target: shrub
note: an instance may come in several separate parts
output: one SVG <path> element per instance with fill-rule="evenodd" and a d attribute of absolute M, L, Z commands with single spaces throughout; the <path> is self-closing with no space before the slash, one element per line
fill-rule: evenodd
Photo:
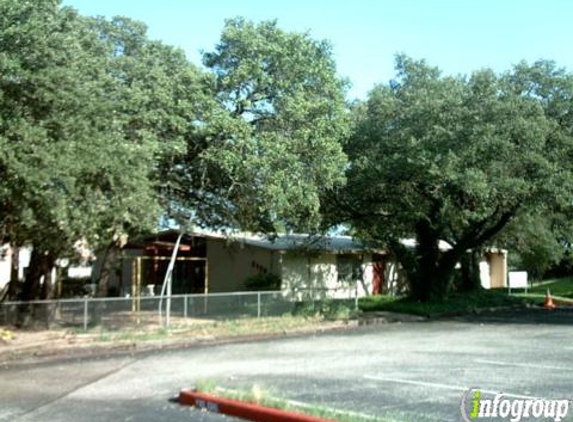
<path fill-rule="evenodd" d="M 279 276 L 275 274 L 269 273 L 261 273 L 248 277 L 245 282 L 245 286 L 248 291 L 258 291 L 277 290 L 281 290 L 281 280 Z"/>
<path fill-rule="evenodd" d="M 354 307 L 354 299 L 324 299 L 326 300 L 317 301 L 297 302 L 293 311 L 293 315 L 297 316 L 312 317 L 319 316 L 329 320 L 341 320 L 350 318 L 356 314 Z"/>

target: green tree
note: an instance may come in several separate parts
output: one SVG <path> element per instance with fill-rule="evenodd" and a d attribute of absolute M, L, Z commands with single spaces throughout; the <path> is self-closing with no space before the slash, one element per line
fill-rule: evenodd
<path fill-rule="evenodd" d="M 519 216 L 513 221 L 508 226 L 495 241 L 511 252 L 509 256 L 510 266 L 520 270 L 527 270 L 530 280 L 541 280 L 547 271 L 570 260 L 571 244 L 573 237 L 573 228 L 569 216 L 544 207 L 533 212 Z"/>
<path fill-rule="evenodd" d="M 134 228 L 153 227 L 159 210 L 153 184 L 148 176 L 152 167 L 155 145 L 152 140 L 142 139 L 138 142 L 125 142 L 125 116 L 118 113 L 113 93 L 117 92 L 115 79 L 110 76 L 105 47 L 86 19 L 69 8 L 60 8 L 58 1 L 44 0 L 33 2 L 2 0 L 0 4 L 0 136 L 0 202 L 0 239 L 16 245 L 32 245 L 33 251 L 21 298 L 26 300 L 49 296 L 50 292 L 47 275 L 60 255 L 67 253 L 78 239 L 85 239 L 94 247 Z M 44 289 L 40 292 L 40 278 L 45 275 Z"/>
<path fill-rule="evenodd" d="M 571 76 L 550 63 L 540 62 L 530 66 L 522 63 L 512 71 L 499 76 L 488 70 L 476 71 L 469 77 L 444 77 L 438 69 L 404 56 L 397 56 L 397 78 L 388 84 L 377 86 L 370 94 L 366 105 L 357 108 L 356 128 L 346 147 L 351 163 L 347 172 L 348 183 L 345 188 L 333 193 L 327 203 L 330 213 L 351 224 L 360 236 L 394 250 L 408 275 L 412 296 L 422 300 L 444 296 L 451 290 L 454 268 L 469 250 L 480 248 L 501 231 L 517 216 L 544 206 L 554 210 L 570 203 L 572 182 L 571 165 Z M 412 237 L 416 240 L 415 248 L 406 248 L 400 240 Z M 452 245 L 449 250 L 440 249 L 440 239 Z"/>
<path fill-rule="evenodd" d="M 216 51 L 204 56 L 210 72 L 203 72 L 188 62 L 182 51 L 148 39 L 145 25 L 124 17 L 108 19 L 81 17 L 72 8 L 61 8 L 57 0 L 42 0 L 35 3 L 0 0 L 0 69 L 0 150 L 0 201 L 0 239 L 18 245 L 32 245 L 34 251 L 22 298 L 29 299 L 50 294 L 40 291 L 40 280 L 52 267 L 56 258 L 66 253 L 77 240 L 84 239 L 94 248 L 106 247 L 100 293 L 105 296 L 118 247 L 126 236 L 156 226 L 159 215 L 181 221 L 191 216 L 200 224 L 271 231 L 296 227 L 317 227 L 320 194 L 343 180 L 344 155 L 339 142 L 348 134 L 344 98 L 345 82 L 337 77 L 329 44 L 312 40 L 307 34 L 290 34 L 279 30 L 274 22 L 255 25 L 240 19 L 228 21 Z"/>
<path fill-rule="evenodd" d="M 205 224 L 264 231 L 317 228 L 319 220 L 319 198 L 325 190 L 343 182 L 343 171 L 346 160 L 340 142 L 347 134 L 348 125 L 344 99 L 346 83 L 337 76 L 330 44 L 311 39 L 308 34 L 288 33 L 279 29 L 275 22 L 252 23 L 240 18 L 227 21 L 215 51 L 204 55 L 204 63 L 213 75 L 213 104 L 202 117 L 200 128 L 188 139 L 186 155 L 172 167 L 173 184 L 180 209 L 192 210 L 196 221 Z"/>
<path fill-rule="evenodd" d="M 101 41 L 106 73 L 112 82 L 107 93 L 112 102 L 122 143 L 126 145 L 148 145 L 151 159 L 147 164 L 149 183 L 153 185 L 163 215 L 179 217 L 179 209 L 174 201 L 176 190 L 172 174 L 179 161 L 187 155 L 188 143 L 192 152 L 204 149 L 204 145 L 194 145 L 198 130 L 204 122 L 206 113 L 214 107 L 211 76 L 201 71 L 187 60 L 183 51 L 150 39 L 145 24 L 124 17 L 115 17 L 110 20 L 99 18 L 89 20 L 90 28 Z M 135 225 L 130 231 L 115 232 L 103 250 L 98 292 L 99 296 L 107 296 L 109 282 L 116 269 L 118 254 L 124 234 L 134 234 Z M 197 166 L 197 157 L 195 153 L 191 165 Z M 157 213 L 150 215 L 157 219 Z M 145 209 L 143 202 L 140 206 Z"/>

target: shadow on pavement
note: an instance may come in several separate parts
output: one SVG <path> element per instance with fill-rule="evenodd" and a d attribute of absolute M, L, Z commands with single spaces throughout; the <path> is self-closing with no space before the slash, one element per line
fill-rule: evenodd
<path fill-rule="evenodd" d="M 467 322 L 484 323 L 517 324 L 532 324 L 573 325 L 573 307 L 559 308 L 548 310 L 540 307 L 538 308 L 533 308 L 491 311 L 483 312 L 469 315 L 445 318 L 440 318 L 440 320 L 451 320 Z"/>

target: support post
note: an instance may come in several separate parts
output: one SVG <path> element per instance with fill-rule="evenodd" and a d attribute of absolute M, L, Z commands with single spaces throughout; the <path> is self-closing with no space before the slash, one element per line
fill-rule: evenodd
<path fill-rule="evenodd" d="M 87 331 L 88 327 L 88 305 L 89 303 L 87 298 L 85 299 L 84 300 L 84 304 L 83 323 L 83 330 L 86 331 Z"/>
<path fill-rule="evenodd" d="M 355 285 L 355 289 L 354 302 L 355 311 L 358 311 L 359 307 L 359 303 L 358 284 L 358 280 L 357 280 Z"/>
<path fill-rule="evenodd" d="M 142 266 L 143 262 L 141 257 L 137 257 L 137 280 L 136 297 L 137 295 L 136 302 L 136 322 L 138 326 L 141 322 L 141 313 L 140 315 L 141 307 L 141 296 L 142 274 Z"/>
<path fill-rule="evenodd" d="M 257 292 L 257 318 L 260 318 L 261 316 L 261 291 Z"/>
<path fill-rule="evenodd" d="M 166 273 L 163 283 L 161 293 L 158 310 L 159 314 L 159 321 L 162 326 L 162 312 L 161 312 L 163 297 L 167 292 L 166 313 L 166 327 L 170 326 L 171 297 L 172 290 L 171 286 L 172 276 L 173 270 L 177 256 L 177 254 L 183 234 L 183 232 L 181 232 L 178 237 L 174 246 L 173 251 Z"/>
<path fill-rule="evenodd" d="M 172 280 L 172 275 L 170 272 L 169 277 L 167 283 L 167 290 L 166 311 L 166 327 L 169 328 L 171 324 L 171 312 Z"/>

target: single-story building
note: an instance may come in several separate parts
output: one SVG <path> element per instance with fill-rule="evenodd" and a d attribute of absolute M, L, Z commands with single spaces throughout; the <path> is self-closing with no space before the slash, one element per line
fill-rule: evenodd
<path fill-rule="evenodd" d="M 297 299 L 310 298 L 347 298 L 379 293 L 398 292 L 403 286 L 399 266 L 383 251 L 370 248 L 349 236 L 328 236 L 312 237 L 308 235 L 292 234 L 264 236 L 247 233 L 225 233 L 206 230 L 199 230 L 183 235 L 178 252 L 173 274 L 172 294 L 235 292 L 246 290 L 246 281 L 251 277 L 263 274 L 274 274 L 282 280 L 281 288 L 284 294 Z M 110 286 L 118 296 L 158 295 L 179 233 L 174 229 L 131 240 L 124 247 L 119 269 Z M 506 287 L 507 261 L 506 250 L 488 250 L 480 267 L 482 274 L 482 284 L 485 288 Z M 98 277 L 100 263 L 96 263 L 94 279 Z"/>
<path fill-rule="evenodd" d="M 480 278 L 482 286 L 487 289 L 496 288 L 504 288 L 508 286 L 507 282 L 508 280 L 508 262 L 507 257 L 508 251 L 504 249 L 492 248 L 487 248 L 483 257 L 479 264 L 480 272 Z"/>
<path fill-rule="evenodd" d="M 24 277 L 24 270 L 28 267 L 31 253 L 31 248 L 14 248 L 9 244 L 0 245 L 0 289 L 3 289 L 10 281 L 12 269 L 12 265 L 15 260 L 18 264 L 18 279 L 22 280 Z"/>
<path fill-rule="evenodd" d="M 369 250 L 360 243 L 347 236 L 332 236 L 312 238 L 307 235 L 284 235 L 269 237 L 243 233 L 230 235 L 212 231 L 198 231 L 183 235 L 179 248 L 173 274 L 172 290 L 174 294 L 230 292 L 245 290 L 247 278 L 263 274 L 274 274 L 282 280 L 282 291 L 296 297 L 329 297 L 336 298 L 353 297 L 357 293 L 363 295 L 371 293 L 375 282 L 384 276 L 376 273 L 382 269 L 374 264 L 380 254 Z M 142 294 L 147 295 L 159 294 L 179 231 L 169 230 L 136 239 L 124 245 L 120 269 L 111 286 L 121 296 Z M 95 267 L 96 278 L 99 271 L 99 264 Z"/>
<path fill-rule="evenodd" d="M 7 287 L 12 275 L 12 268 L 17 269 L 17 279 L 22 282 L 26 275 L 30 262 L 32 247 L 26 246 L 15 248 L 8 244 L 0 245 L 0 298 L 3 297 L 3 293 Z M 59 276 L 56 268 L 51 269 L 50 282 L 55 285 L 57 279 L 63 277 L 70 279 L 90 279 L 92 271 L 91 261 L 95 258 L 90 250 L 85 246 L 85 242 L 78 241 L 74 247 L 78 257 L 78 263 L 71 265 L 68 259 L 58 260 L 56 263 L 61 269 Z"/>

